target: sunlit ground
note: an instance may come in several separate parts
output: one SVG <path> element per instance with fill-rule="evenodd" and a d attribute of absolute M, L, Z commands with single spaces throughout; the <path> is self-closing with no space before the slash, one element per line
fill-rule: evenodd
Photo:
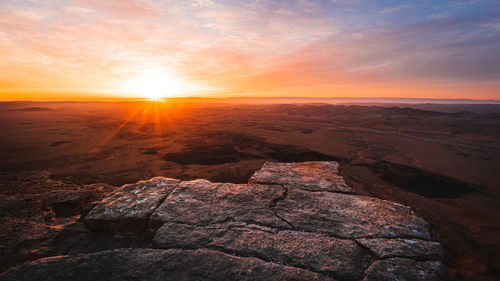
<path fill-rule="evenodd" d="M 173 114 L 179 114 L 174 110 L 177 105 L 175 103 L 171 103 L 160 97 L 152 97 L 142 103 L 115 129 L 109 134 L 93 149 L 88 153 L 92 156 L 100 153 L 105 148 L 109 141 L 113 139 L 123 128 L 133 120 L 140 120 L 139 123 L 142 127 L 147 123 L 154 123 L 154 134 L 157 136 L 161 136 L 168 130 L 172 130 L 174 126 Z"/>

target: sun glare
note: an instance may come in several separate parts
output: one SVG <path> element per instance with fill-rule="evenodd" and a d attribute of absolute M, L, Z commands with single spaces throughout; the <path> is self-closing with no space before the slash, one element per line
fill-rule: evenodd
<path fill-rule="evenodd" d="M 178 77 L 168 72 L 161 68 L 152 68 L 144 71 L 135 78 L 125 83 L 126 91 L 131 93 L 134 95 L 139 96 L 153 100 L 159 100 L 163 98 L 178 96 L 183 94 L 189 91 L 191 87 L 189 83 Z"/>

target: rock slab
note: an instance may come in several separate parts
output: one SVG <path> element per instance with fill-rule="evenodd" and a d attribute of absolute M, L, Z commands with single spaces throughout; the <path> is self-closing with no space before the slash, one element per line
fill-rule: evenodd
<path fill-rule="evenodd" d="M 349 193 L 354 193 L 354 190 L 346 184 L 342 176 L 339 175 L 338 162 L 330 161 L 308 161 L 310 162 L 292 163 L 286 163 L 266 162 L 261 169 L 253 174 L 249 181 L 250 183 L 271 184 L 278 184 L 290 187 L 313 191 L 327 191 Z"/>
<path fill-rule="evenodd" d="M 166 222 L 186 222 L 197 225 L 205 225 L 230 221 L 251 222 L 257 222 L 260 224 L 278 227 L 285 227 L 288 225 L 277 217 L 269 206 L 273 204 L 274 200 L 283 197 L 286 190 L 280 186 L 272 185 L 254 185 L 223 183 L 212 183 L 206 180 L 195 180 L 180 183 L 178 186 L 170 195 L 154 212 L 151 217 L 150 224 L 150 228 L 154 231 Z"/>
<path fill-rule="evenodd" d="M 157 177 L 146 181 L 141 181 L 137 183 L 125 185 L 109 194 L 90 211 L 84 220 L 88 229 L 92 231 L 108 231 L 120 234 L 128 234 L 147 233 L 147 226 L 151 215 L 163 201 L 174 189 L 179 184 L 179 180 L 161 177 Z"/>
<path fill-rule="evenodd" d="M 400 204 L 384 200 L 364 196 L 327 192 L 310 192 L 298 189 L 288 190 L 287 198 L 277 203 L 276 208 L 277 214 L 295 228 L 306 231 L 323 233 L 346 239 L 374 237 L 385 238 L 417 238 L 426 239 L 430 238 L 428 223 L 416 216 L 412 210 Z"/>
<path fill-rule="evenodd" d="M 273 263 L 268 263 L 256 258 L 239 257 L 215 251 L 203 249 L 199 250 L 188 250 L 172 249 L 168 250 L 146 249 L 119 249 L 78 256 L 63 256 L 45 259 L 27 264 L 0 276 L 0 281 L 36 281 L 40 280 L 51 281 L 67 280 L 78 281 L 93 281 L 97 280 L 106 281 L 139 280 L 157 281 L 164 280 L 293 280 L 333 280 L 328 277 L 302 269 Z"/>
<path fill-rule="evenodd" d="M 363 276 L 364 269 L 373 261 L 369 253 L 359 246 L 356 241 L 336 238 L 327 235 L 289 230 L 278 230 L 245 223 L 232 223 L 203 226 L 196 226 L 174 223 L 165 223 L 157 232 L 153 240 L 153 246 L 157 248 L 177 248 L 192 249 L 207 248 L 235 254 L 239 256 L 245 256 L 256 257 L 269 262 L 288 265 L 306 269 L 341 279 L 357 280 Z"/>

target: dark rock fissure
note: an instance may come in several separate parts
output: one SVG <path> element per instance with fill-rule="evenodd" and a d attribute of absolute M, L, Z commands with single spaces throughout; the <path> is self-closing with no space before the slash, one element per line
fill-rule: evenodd
<path fill-rule="evenodd" d="M 286 199 L 288 193 L 288 189 L 286 187 L 282 186 L 281 186 L 284 190 L 281 196 L 275 198 L 271 200 L 270 205 L 269 203 L 269 208 L 271 208 L 271 209 L 275 207 L 277 203 Z"/>
<path fill-rule="evenodd" d="M 356 195 L 350 192 L 343 191 L 337 190 L 310 190 L 306 188 L 301 189 L 304 191 L 316 193 L 326 192 L 329 193 L 338 193 L 348 195 Z"/>
<path fill-rule="evenodd" d="M 262 255 L 257 252 L 253 251 L 249 252 L 241 251 L 234 251 L 228 250 L 223 247 L 210 246 L 200 247 L 202 248 L 196 247 L 183 247 L 175 246 L 177 247 L 159 248 L 157 249 L 166 249 L 164 250 L 170 249 L 191 250 L 206 249 L 216 251 L 233 256 L 239 257 L 250 258 L 255 258 L 260 260 L 264 262 L 271 263 L 293 267 L 302 269 L 328 276 L 333 277 L 340 281 L 353 281 L 359 279 L 350 279 L 342 278 L 335 274 L 327 272 L 315 270 L 315 269 L 297 264 L 282 263 L 276 262 L 270 259 L 264 255 Z"/>
<path fill-rule="evenodd" d="M 278 233 L 282 231 L 288 231 L 290 230 L 300 232 L 318 234 L 325 235 L 334 238 L 343 240 L 354 241 L 357 239 L 407 239 L 427 241 L 432 241 L 424 238 L 418 238 L 411 236 L 406 236 L 402 235 L 394 237 L 374 236 L 361 236 L 354 239 L 335 235 L 331 233 L 319 231 L 311 231 L 311 230 L 294 227 L 289 223 L 291 227 L 289 228 L 285 228 L 273 225 L 255 221 L 251 220 L 243 221 L 236 220 L 233 218 L 226 218 L 226 219 L 219 221 L 207 223 L 203 223 L 193 224 L 182 221 L 168 221 L 168 223 L 172 223 L 190 226 L 197 227 L 210 227 L 213 225 L 218 225 L 231 222 L 240 223 L 245 223 L 249 225 L 253 225 L 275 229 L 277 231 L 269 233 Z M 231 228 L 221 227 L 220 228 L 214 227 L 214 229 L 229 229 Z M 285 219 L 284 222 L 288 222 Z"/>
<path fill-rule="evenodd" d="M 361 243 L 357 241 L 357 239 L 352 240 L 362 249 L 368 254 L 375 260 L 381 259 L 380 258 L 377 254 L 367 247 Z"/>
<path fill-rule="evenodd" d="M 413 256 L 391 255 L 389 255 L 385 257 L 381 257 L 377 255 L 377 254 L 367 247 L 361 243 L 357 241 L 357 239 L 352 240 L 362 249 L 372 258 L 372 262 L 370 264 L 363 268 L 363 276 L 364 277 L 359 280 L 364 280 L 368 271 L 373 264 L 378 261 L 391 259 L 394 258 L 401 258 L 410 259 L 419 262 L 436 261 L 440 261 L 436 259 L 430 259 Z"/>
<path fill-rule="evenodd" d="M 432 259 L 419 257 L 415 256 L 394 255 L 389 255 L 386 257 L 376 259 L 379 260 L 386 260 L 396 258 L 402 258 L 414 260 L 414 261 L 419 262 L 437 261 L 441 261 L 437 259 Z"/>
<path fill-rule="evenodd" d="M 285 223 L 293 230 L 295 230 L 295 227 L 288 221 L 280 216 L 275 208 L 278 203 L 278 202 L 282 201 L 286 199 L 288 194 L 288 188 L 284 187 L 286 186 L 281 186 L 284 190 L 283 195 L 274 199 L 270 202 L 269 207 L 273 212 L 275 216 Z"/>
<path fill-rule="evenodd" d="M 275 211 L 275 216 L 288 225 L 289 225 L 292 230 L 296 230 L 296 228 L 293 224 L 282 217 Z"/>
<path fill-rule="evenodd" d="M 151 217 L 158 207 L 162 205 L 172 193 L 173 192 L 176 190 L 179 184 L 179 182 L 164 198 L 160 200 L 154 209 L 148 216 L 147 220 L 147 224 L 146 225 L 148 229 L 150 229 L 149 228 Z M 150 235 L 153 236 L 154 234 L 154 232 L 149 231 Z"/>

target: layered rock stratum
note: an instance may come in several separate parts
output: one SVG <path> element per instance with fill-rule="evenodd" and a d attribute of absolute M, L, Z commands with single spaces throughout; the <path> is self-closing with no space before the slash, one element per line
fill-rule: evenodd
<path fill-rule="evenodd" d="M 103 233 L 112 234 L 115 238 L 140 237 L 145 241 L 141 246 L 46 258 L 25 264 L 0 275 L 0 280 L 269 280 L 441 280 L 445 271 L 442 245 L 432 241 L 428 223 L 414 213 L 410 208 L 397 203 L 355 194 L 339 174 L 339 163 L 330 161 L 326 162 L 283 163 L 268 162 L 251 177 L 248 184 L 215 183 L 205 180 L 182 181 L 161 177 L 122 186 L 94 204 L 84 219 L 89 235 Z"/>

